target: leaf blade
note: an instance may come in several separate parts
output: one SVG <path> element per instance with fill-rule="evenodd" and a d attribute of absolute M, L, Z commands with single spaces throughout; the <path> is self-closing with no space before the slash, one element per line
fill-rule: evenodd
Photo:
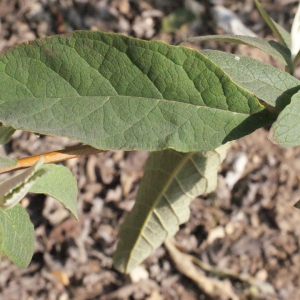
<path fill-rule="evenodd" d="M 287 106 L 285 108 L 279 115 L 278 119 L 273 123 L 270 134 L 270 138 L 276 143 L 283 146 L 300 146 L 300 121 L 299 123 L 300 117 L 300 91 L 292 97 L 291 103 Z"/>
<path fill-rule="evenodd" d="M 33 254 L 34 246 L 34 230 L 33 225 L 30 220 L 28 214 L 24 208 L 19 204 L 10 209 L 5 211 L 0 208 L 0 214 L 5 233 L 4 237 L 3 250 L 11 261 L 15 263 L 19 267 L 23 268 L 27 267 L 31 260 Z"/>
<path fill-rule="evenodd" d="M 222 70 L 230 76 L 232 80 L 253 94 L 260 99 L 279 110 L 281 110 L 289 103 L 291 98 L 300 88 L 300 81 L 286 72 L 284 72 L 279 69 L 249 57 L 239 56 L 219 51 L 211 50 L 203 50 L 202 53 L 211 59 L 222 68 Z"/>
<path fill-rule="evenodd" d="M 114 265 L 120 272 L 129 272 L 151 253 L 152 250 L 162 244 L 165 239 L 175 234 L 178 230 L 178 226 L 186 221 L 189 217 L 189 204 L 195 197 L 201 194 L 210 192 L 215 189 L 216 185 L 218 168 L 225 155 L 227 149 L 229 145 L 227 144 L 215 150 L 204 153 L 199 152 L 195 153 L 180 153 L 169 149 L 167 150 L 151 153 L 146 163 L 145 167 L 144 176 L 141 182 L 134 208 L 124 221 L 119 232 L 120 240 L 116 251 L 114 255 Z"/>
<path fill-rule="evenodd" d="M 129 38 L 121 35 L 87 31 L 73 33 L 67 36 L 57 36 L 42 39 L 15 47 L 0 57 L 0 81 L 11 87 L 10 92 L 0 84 L 0 119 L 6 125 L 25 130 L 48 134 L 67 136 L 81 141 L 94 147 L 104 149 L 127 149 L 156 150 L 172 148 L 182 151 L 206 150 L 213 149 L 231 139 L 240 137 L 273 121 L 272 116 L 265 112 L 257 100 L 235 84 L 225 75 L 221 69 L 198 52 L 184 47 L 172 46 L 156 41 L 150 42 Z M 21 63 L 23 72 L 17 72 L 18 68 Z M 92 114 L 96 106 L 99 110 Z M 210 121 L 215 117 L 215 122 Z M 19 61 L 15 57 L 21 57 Z M 220 127 L 223 132 L 219 133 Z"/>
<path fill-rule="evenodd" d="M 39 194 L 45 194 L 50 196 L 56 199 L 60 202 L 72 213 L 74 217 L 78 220 L 77 207 L 77 182 L 72 173 L 68 168 L 58 165 L 50 164 L 41 168 L 47 168 L 48 172 L 44 176 L 37 179 L 34 184 L 30 189 L 29 192 Z"/>

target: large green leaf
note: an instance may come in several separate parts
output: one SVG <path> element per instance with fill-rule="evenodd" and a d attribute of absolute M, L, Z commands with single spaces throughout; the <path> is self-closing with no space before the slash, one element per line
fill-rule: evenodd
<path fill-rule="evenodd" d="M 289 48 L 290 50 L 291 46 L 291 38 L 290 33 L 286 31 L 283 27 L 273 20 L 267 13 L 257 0 L 255 0 L 255 3 L 261 15 L 273 32 L 273 33 L 280 42 L 283 45 Z"/>
<path fill-rule="evenodd" d="M 195 197 L 204 193 L 209 193 L 215 189 L 217 181 L 217 172 L 220 165 L 225 156 L 229 144 L 226 144 L 214 150 L 206 152 L 182 153 L 170 149 L 151 153 L 145 165 L 144 175 L 140 185 L 135 205 L 131 212 L 127 217 L 121 227 L 119 232 L 120 240 L 114 256 L 114 265 L 120 272 L 129 272 L 150 254 L 152 250 L 161 245 L 165 239 L 175 234 L 178 230 L 180 225 L 188 220 L 190 212 L 189 207 L 190 203 Z"/>
<path fill-rule="evenodd" d="M 286 72 L 257 60 L 247 57 L 239 56 L 219 51 L 211 50 L 205 50 L 201 52 L 208 57 L 223 69 L 223 71 L 229 75 L 232 79 L 235 82 L 253 94 L 260 99 L 281 111 L 286 105 L 290 103 L 291 98 L 300 88 L 300 81 Z"/>
<path fill-rule="evenodd" d="M 214 40 L 218 41 L 235 43 L 240 44 L 252 46 L 261 50 L 277 59 L 287 65 L 292 71 L 293 67 L 290 49 L 273 40 L 270 40 L 261 38 L 246 36 L 228 34 L 225 35 L 212 35 L 196 37 L 186 39 L 185 42 L 198 42 L 208 40 Z"/>
<path fill-rule="evenodd" d="M 29 192 L 41 194 L 46 194 L 56 199 L 62 203 L 67 209 L 69 209 L 76 219 L 78 219 L 77 210 L 77 193 L 78 191 L 77 186 L 77 182 L 72 173 L 69 169 L 63 166 L 51 164 L 49 165 L 41 167 L 46 169 L 49 172 L 35 181 L 34 185 L 30 188 Z"/>
<path fill-rule="evenodd" d="M 213 149 L 228 141 L 242 137 L 260 127 L 272 123 L 273 117 L 259 104 L 258 100 L 236 84 L 216 65 L 199 52 L 179 46 L 171 46 L 159 41 L 150 42 L 126 37 L 121 35 L 89 31 L 81 31 L 64 36 L 56 36 L 22 44 L 11 49 L 0 57 L 0 119 L 4 125 L 35 132 L 70 137 L 100 149 L 135 149 L 158 150 L 170 148 L 185 152 Z"/>
<path fill-rule="evenodd" d="M 33 225 L 30 220 L 28 214 L 24 208 L 19 204 L 8 210 L 2 210 L 0 207 L 0 221 L 4 229 L 4 235 L 3 250 L 6 254 L 10 260 L 20 267 L 24 268 L 27 267 L 31 260 L 33 254 L 34 244 L 34 230 Z"/>
<path fill-rule="evenodd" d="M 273 125 L 271 129 L 271 137 L 274 142 L 279 144 L 283 146 L 300 146 L 300 91 L 292 97 L 291 102 L 279 115 L 278 119 Z"/>

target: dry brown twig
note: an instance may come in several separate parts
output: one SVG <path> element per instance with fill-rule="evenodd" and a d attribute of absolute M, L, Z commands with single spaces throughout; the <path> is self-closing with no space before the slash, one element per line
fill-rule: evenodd
<path fill-rule="evenodd" d="M 227 281 L 222 281 L 216 278 L 210 278 L 205 275 L 203 270 L 221 278 L 232 278 L 246 283 L 250 286 L 256 286 L 261 292 L 272 296 L 276 295 L 274 288 L 267 282 L 261 281 L 247 274 L 238 274 L 229 269 L 222 269 L 215 267 L 203 262 L 191 255 L 184 253 L 177 249 L 175 240 L 173 238 L 168 240 L 164 243 L 168 251 L 178 270 L 183 274 L 195 282 L 207 295 L 215 297 L 222 297 L 220 299 L 239 299 L 237 295 L 234 292 L 231 284 Z M 197 264 L 202 270 L 196 267 Z"/>

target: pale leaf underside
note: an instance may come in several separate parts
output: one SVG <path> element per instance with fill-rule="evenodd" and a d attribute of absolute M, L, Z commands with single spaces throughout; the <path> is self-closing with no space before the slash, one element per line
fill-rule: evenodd
<path fill-rule="evenodd" d="M 146 163 L 144 174 L 138 193 L 135 206 L 122 225 L 120 231 L 120 239 L 117 250 L 114 256 L 114 264 L 117 269 L 123 272 L 129 272 L 150 254 L 152 250 L 162 244 L 165 239 L 173 235 L 178 231 L 179 225 L 187 221 L 189 217 L 190 211 L 189 207 L 190 203 L 196 196 L 213 191 L 216 187 L 218 167 L 225 156 L 228 145 L 228 143 L 215 150 L 206 152 L 182 153 L 171 150 L 167 150 L 151 153 Z"/>

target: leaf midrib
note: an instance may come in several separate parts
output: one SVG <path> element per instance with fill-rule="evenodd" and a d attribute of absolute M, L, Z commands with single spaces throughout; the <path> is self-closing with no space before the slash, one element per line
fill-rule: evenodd
<path fill-rule="evenodd" d="M 154 210 L 161 198 L 165 193 L 174 179 L 179 170 L 183 167 L 188 160 L 193 156 L 195 152 L 191 152 L 184 155 L 182 160 L 170 174 L 170 175 L 165 186 L 153 202 L 153 206 L 150 206 L 149 213 L 142 226 L 139 228 L 140 230 L 137 238 L 128 257 L 129 258 L 126 264 L 126 270 L 129 262 L 132 256 L 133 252 L 134 253 L 136 246 L 137 245 L 142 232 L 143 232 L 145 227 L 148 223 L 150 218 L 153 213 Z M 179 220 L 176 214 L 173 209 L 172 205 L 170 203 L 170 207 L 173 211 L 179 223 Z M 158 220 L 160 221 L 159 217 Z"/>
<path fill-rule="evenodd" d="M 180 104 L 184 105 L 193 106 L 197 108 L 198 109 L 204 109 L 222 111 L 228 113 L 237 114 L 247 116 L 252 115 L 252 113 L 239 112 L 216 107 L 207 106 L 201 105 L 196 105 L 192 103 L 181 102 L 176 100 L 170 100 L 162 98 L 151 98 L 139 96 L 132 96 L 120 95 L 106 96 L 100 95 L 102 96 L 77 96 L 45 98 L 29 98 L 19 99 L 1 100 L 0 106 L 0 108 L 3 103 L 16 101 L 37 100 L 51 100 L 53 101 L 58 100 L 58 102 L 56 102 L 52 105 L 58 104 L 60 100 L 82 98 L 107 98 L 107 101 L 96 109 L 90 112 L 94 112 L 102 106 L 108 101 L 112 98 L 127 98 L 133 100 L 141 99 L 145 99 L 145 101 L 156 101 L 157 103 L 162 102 L 176 104 Z M 263 107 L 256 98 L 255 98 L 257 102 L 261 107 L 263 111 Z M 45 111 L 40 109 L 39 113 Z M 48 109 L 51 107 L 48 107 L 44 110 Z M 36 112 L 32 113 L 36 115 Z M 259 111 L 255 112 L 258 113 Z"/>

